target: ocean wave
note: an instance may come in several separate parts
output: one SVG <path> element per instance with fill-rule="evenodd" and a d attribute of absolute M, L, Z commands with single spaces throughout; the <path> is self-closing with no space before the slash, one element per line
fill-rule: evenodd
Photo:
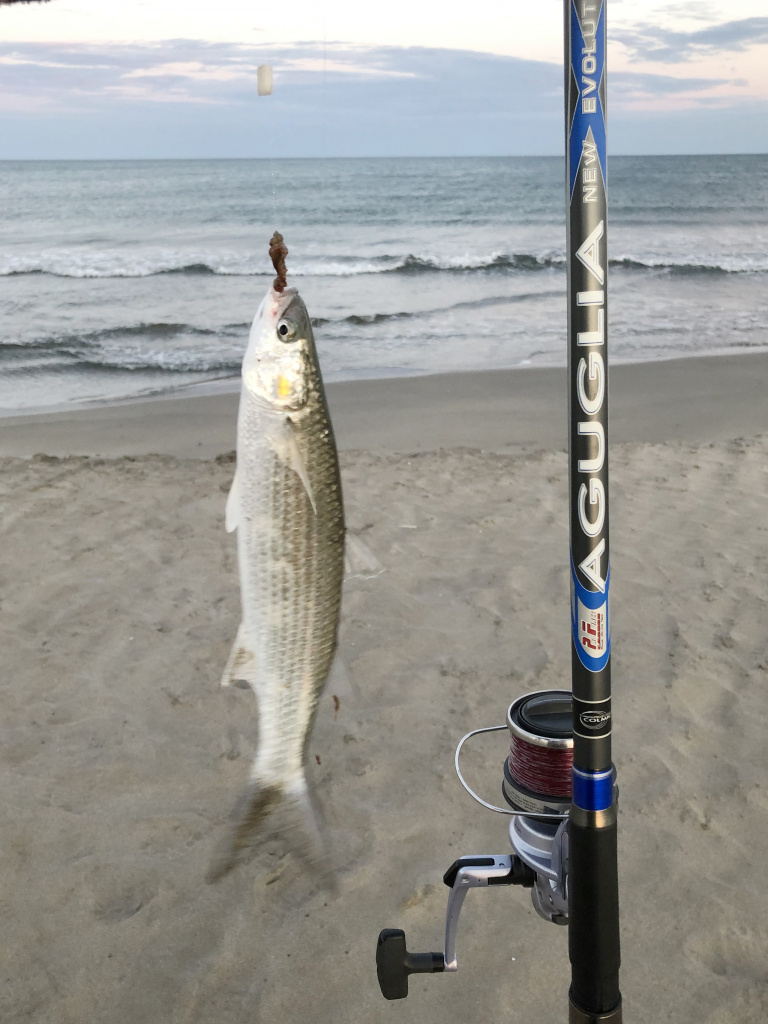
<path fill-rule="evenodd" d="M 671 261 L 664 258 L 621 256 L 609 260 L 610 267 L 624 270 L 661 271 L 672 274 L 689 275 L 719 275 L 768 273 L 768 257 L 757 256 L 733 257 L 722 257 L 720 261 L 706 262 L 699 262 L 692 260 Z"/>
<path fill-rule="evenodd" d="M 237 254 L 206 254 L 160 251 L 131 254 L 111 251 L 77 252 L 60 250 L 20 255 L 0 254 L 0 276 L 18 276 L 34 274 L 77 279 L 100 278 L 143 278 L 166 274 L 201 275 L 229 274 L 247 276 L 268 276 L 263 259 Z"/>
<path fill-rule="evenodd" d="M 272 273 L 261 254 L 162 252 L 131 254 L 111 252 L 77 253 L 63 251 L 21 255 L 0 255 L 0 277 L 38 274 L 66 278 L 143 278 L 161 275 L 271 277 Z M 291 263 L 288 270 L 291 277 L 351 277 L 376 274 L 491 273 L 533 272 L 565 267 L 565 258 L 562 252 L 545 251 L 540 253 L 529 252 L 443 255 L 430 253 L 366 257 L 338 256 Z M 613 257 L 609 263 L 614 268 L 632 271 L 659 271 L 688 274 L 768 273 L 768 254 L 721 256 L 711 260 L 697 260 L 689 256 L 643 255 L 628 253 Z"/>
<path fill-rule="evenodd" d="M 250 323 L 232 324 L 216 328 L 203 328 L 181 323 L 154 322 L 112 327 L 78 334 L 55 336 L 64 341 L 77 339 L 87 344 L 92 344 L 110 340 L 121 340 L 139 337 L 151 339 L 172 339 L 183 335 L 199 337 L 239 336 L 250 327 Z"/>
<path fill-rule="evenodd" d="M 226 253 L 211 254 L 164 252 L 133 254 L 110 252 L 81 253 L 59 251 L 20 255 L 0 255 L 0 276 L 16 276 L 38 274 L 69 278 L 141 278 L 162 275 L 199 275 L 271 277 L 274 273 L 265 262 L 263 255 Z M 498 270 L 537 270 L 563 264 L 563 257 L 553 253 L 531 254 L 526 253 L 510 254 L 492 252 L 484 255 L 443 255 L 425 254 L 383 255 L 366 258 L 355 256 L 339 256 L 292 262 L 288 271 L 292 277 L 341 277 L 388 273 L 455 272 Z"/>
<path fill-rule="evenodd" d="M 446 313 L 462 310 L 473 311 L 503 305 L 511 305 L 531 301 L 544 300 L 562 297 L 562 288 L 510 295 L 488 296 L 478 299 L 463 301 L 435 308 L 407 311 L 398 311 L 389 313 L 353 314 L 338 318 L 312 318 L 312 326 L 316 328 L 334 325 L 368 326 L 397 321 L 420 319 L 424 319 Z"/>
<path fill-rule="evenodd" d="M 34 338 L 11 338 L 0 342 L 0 361 L 3 375 L 30 373 L 43 369 L 56 372 L 99 368 L 106 371 L 158 371 L 175 373 L 233 371 L 239 371 L 249 324 L 229 324 L 217 329 L 202 328 L 180 323 L 147 323 L 112 327 L 78 333 L 63 333 Z"/>
<path fill-rule="evenodd" d="M 32 358 L 24 361 L 3 365 L 2 373 L 3 379 L 31 377 L 42 372 L 49 374 L 95 372 L 113 374 L 155 373 L 170 376 L 180 374 L 213 374 L 225 376 L 240 375 L 242 356 L 231 358 L 214 358 L 191 352 L 177 353 L 158 352 L 154 353 L 144 353 L 142 358 L 127 355 L 117 358 L 106 355 L 93 355 L 88 358 L 60 358 L 53 358 L 45 360 Z"/>
<path fill-rule="evenodd" d="M 0 342 L 0 352 L 6 349 L 51 348 L 59 348 L 74 345 L 89 347 L 110 341 L 122 341 L 136 338 L 147 339 L 174 339 L 183 336 L 191 336 L 201 338 L 212 337 L 241 337 L 250 327 L 250 323 L 229 324 L 215 328 L 203 328 L 181 323 L 159 322 L 117 326 L 88 331 L 60 333 L 43 337 L 26 340 L 8 340 Z"/>
<path fill-rule="evenodd" d="M 106 372 L 158 371 L 164 373 L 200 373 L 239 372 L 250 326 L 248 322 L 226 324 L 216 328 L 202 327 L 176 322 L 151 322 L 107 327 L 96 330 L 57 333 L 40 337 L 8 338 L 0 342 L 0 365 L 3 374 L 20 375 L 42 371 L 59 372 L 102 369 Z M 338 341 L 357 337 L 361 329 L 402 321 L 426 320 L 442 314 L 463 311 L 472 312 L 486 308 L 550 299 L 560 295 L 560 290 L 544 290 L 513 295 L 496 295 L 419 310 L 363 313 L 353 313 L 339 317 L 314 317 L 311 322 L 329 338 Z"/>

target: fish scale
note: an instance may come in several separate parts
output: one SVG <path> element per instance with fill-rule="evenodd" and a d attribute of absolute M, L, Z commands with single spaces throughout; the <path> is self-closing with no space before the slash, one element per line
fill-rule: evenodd
<path fill-rule="evenodd" d="M 321 445 L 313 443 L 325 426 L 321 410 L 306 418 L 301 435 L 308 440 L 305 459 L 318 508 L 315 515 L 303 484 L 294 471 L 280 462 L 264 439 L 270 428 L 262 409 L 246 394 L 242 398 L 241 427 L 246 453 L 241 498 L 242 519 L 238 529 L 239 562 L 248 569 L 240 574 L 244 622 L 250 634 L 258 668 L 253 685 L 259 699 L 262 739 L 279 738 L 274 752 L 262 743 L 254 772 L 274 773 L 285 763 L 297 770 L 303 765 L 303 741 L 296 750 L 296 719 L 300 719 L 307 730 L 335 651 L 343 557 L 343 521 L 337 459 L 329 433 Z M 336 523 L 336 544 L 330 534 Z M 277 724 L 285 717 L 290 728 Z"/>
<path fill-rule="evenodd" d="M 259 711 L 259 743 L 247 791 L 234 812 L 230 833 L 208 876 L 216 879 L 235 865 L 239 851 L 253 845 L 268 815 L 273 818 L 273 831 L 285 834 L 298 854 L 316 864 L 324 851 L 305 776 L 307 751 L 318 703 L 336 652 L 344 561 L 344 514 L 337 452 L 309 318 L 304 304 L 295 289 L 279 293 L 271 289 L 256 315 L 243 365 L 243 382 L 238 419 L 237 469 L 227 508 L 227 528 L 237 530 L 243 620 L 221 683 L 245 680 L 256 693 Z M 291 338 L 282 341 L 276 327 L 288 324 Z"/>

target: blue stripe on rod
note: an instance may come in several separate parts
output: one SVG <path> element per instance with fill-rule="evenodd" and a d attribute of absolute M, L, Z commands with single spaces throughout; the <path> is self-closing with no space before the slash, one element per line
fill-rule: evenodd
<path fill-rule="evenodd" d="M 597 24 L 584 11 L 582 21 L 578 17 L 576 0 L 572 0 L 570 9 L 571 25 L 571 43 L 570 68 L 579 97 L 574 113 L 573 124 L 568 126 L 566 141 L 570 173 L 570 195 L 572 199 L 582 153 L 583 143 L 591 129 L 603 177 L 603 184 L 607 188 L 606 143 L 606 127 L 600 87 L 605 71 L 606 56 L 605 3 L 601 9 Z M 593 10 L 596 5 L 583 3 L 582 8 Z"/>
<path fill-rule="evenodd" d="M 573 786 L 572 801 L 578 807 L 587 811 L 598 811 L 607 810 L 613 803 L 613 768 L 598 772 L 586 771 L 573 767 Z"/>

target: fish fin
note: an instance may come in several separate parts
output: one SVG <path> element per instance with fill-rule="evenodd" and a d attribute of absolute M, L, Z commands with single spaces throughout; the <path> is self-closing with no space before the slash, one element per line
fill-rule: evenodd
<path fill-rule="evenodd" d="M 368 579 L 379 575 L 384 569 L 373 551 L 356 535 L 347 532 L 345 539 L 345 578 L 361 578 Z"/>
<path fill-rule="evenodd" d="M 311 484 L 305 463 L 297 442 L 292 421 L 287 417 L 283 422 L 283 428 L 279 433 L 273 432 L 267 436 L 267 440 L 278 458 L 296 472 L 302 482 L 315 514 L 317 514 L 317 508 Z"/>
<path fill-rule="evenodd" d="M 311 874 L 328 886 L 333 886 L 329 860 L 318 817 L 306 779 L 303 775 L 293 783 L 286 784 L 276 780 L 266 781 L 252 778 L 237 803 L 230 817 L 228 832 L 215 851 L 206 874 L 206 881 L 210 884 L 220 880 L 239 864 L 248 859 L 248 855 L 265 837 L 283 840 L 291 853 L 298 857 Z"/>
<path fill-rule="evenodd" d="M 243 683 L 254 687 L 257 675 L 257 662 L 256 657 L 250 646 L 250 641 L 244 624 L 241 622 L 237 634 L 221 679 L 221 687 L 227 687 L 233 684 L 239 686 Z"/>
<path fill-rule="evenodd" d="M 226 504 L 225 519 L 226 532 L 230 533 L 237 529 L 239 520 L 239 478 L 236 470 L 228 496 Z"/>

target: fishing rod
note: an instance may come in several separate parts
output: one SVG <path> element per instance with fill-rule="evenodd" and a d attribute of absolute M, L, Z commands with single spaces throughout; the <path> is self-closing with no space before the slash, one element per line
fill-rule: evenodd
<path fill-rule="evenodd" d="M 565 44 L 565 142 L 567 257 L 570 558 L 571 577 L 572 689 L 541 691 L 520 697 L 508 708 L 506 725 L 473 730 L 459 742 L 454 760 L 461 785 L 485 808 L 509 816 L 511 854 L 463 856 L 454 862 L 443 877 L 449 889 L 444 952 L 409 953 L 402 929 L 385 929 L 379 935 L 376 957 L 379 985 L 387 1000 L 407 997 L 409 975 L 457 971 L 456 938 L 460 911 L 469 888 L 512 884 L 530 889 L 534 908 L 546 921 L 568 926 L 571 975 L 568 1024 L 621 1024 L 619 912 L 617 869 L 617 785 L 611 754 L 611 679 L 610 670 L 607 379 L 606 0 L 564 0 Z M 502 790 L 505 808 L 484 800 L 470 789 L 461 773 L 460 756 L 464 744 L 473 736 L 507 728 L 511 749 L 503 767 Z"/>
<path fill-rule="evenodd" d="M 611 753 L 612 734 L 609 593 L 607 295 L 606 16 L 606 0 L 565 0 L 566 219 L 567 223 L 569 414 L 569 479 L 570 513 L 573 724 L 573 789 L 569 823 L 569 953 L 572 971 L 570 995 L 572 1024 L 588 1024 L 593 1021 L 621 1022 L 619 914 L 617 867 L 617 791 Z"/>

